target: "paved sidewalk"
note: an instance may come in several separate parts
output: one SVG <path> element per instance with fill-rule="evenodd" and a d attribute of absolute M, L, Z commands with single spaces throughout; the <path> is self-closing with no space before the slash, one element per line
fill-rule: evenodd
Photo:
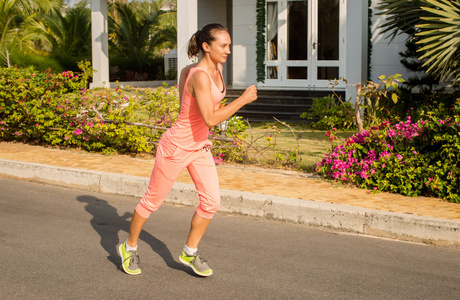
<path fill-rule="evenodd" d="M 411 198 L 387 193 L 370 194 L 365 190 L 341 187 L 319 180 L 311 174 L 234 165 L 222 165 L 217 167 L 222 191 L 222 202 L 221 211 L 244 214 L 328 227 L 372 235 L 439 244 L 460 246 L 460 204 L 449 203 L 440 199 L 424 197 Z M 74 150 L 65 150 L 14 143 L 1 142 L 0 147 L 0 175 L 22 178 L 66 186 L 141 197 L 146 188 L 154 160 L 152 156 L 147 155 L 134 157 L 123 155 L 104 155 Z M 171 192 L 168 201 L 188 205 L 196 205 L 197 198 L 189 174 L 184 170 Z"/>

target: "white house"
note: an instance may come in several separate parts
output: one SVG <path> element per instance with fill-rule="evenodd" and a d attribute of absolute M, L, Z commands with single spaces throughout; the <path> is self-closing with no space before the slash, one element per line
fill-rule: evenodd
<path fill-rule="evenodd" d="M 232 60 L 228 62 L 226 68 L 227 82 L 234 88 L 245 87 L 256 82 L 260 89 L 326 89 L 330 79 L 342 77 L 347 79 L 349 83 L 366 82 L 368 77 L 368 0 L 265 0 L 265 82 L 257 82 L 256 47 L 257 21 L 257 0 L 178 0 L 178 59 L 179 69 L 189 63 L 186 53 L 186 45 L 189 38 L 196 30 L 211 22 L 221 23 L 229 28 L 232 38 Z M 372 19 L 372 55 L 370 60 L 371 70 L 370 79 L 376 81 L 378 76 L 405 72 L 400 62 L 398 53 L 404 49 L 404 37 L 397 38 L 390 45 L 379 27 L 385 19 L 375 14 L 377 1 L 373 0 L 371 8 L 374 12 Z M 355 87 L 348 87 L 348 94 L 353 94 Z"/>
<path fill-rule="evenodd" d="M 337 89 L 345 92 L 347 99 L 354 99 L 356 92 L 355 84 L 360 82 L 365 83 L 369 78 L 375 82 L 380 75 L 407 74 L 400 63 L 399 52 L 404 50 L 404 37 L 398 37 L 391 44 L 379 27 L 385 18 L 376 15 L 377 0 L 372 1 L 371 8 L 374 12 L 371 18 L 372 24 L 368 22 L 369 0 L 177 0 L 178 51 L 178 70 L 190 63 L 186 53 L 187 42 L 194 32 L 208 23 L 219 23 L 227 27 L 232 37 L 232 54 L 224 67 L 224 76 L 229 89 L 242 89 L 255 83 L 260 91 L 328 91 L 329 80 L 336 78 L 347 78 L 348 84 L 341 82 Z M 104 52 L 104 44 L 107 34 L 103 16 L 106 11 L 103 4 L 95 5 L 105 0 L 93 0 L 93 28 L 100 27 L 95 31 L 103 34 L 98 36 L 93 29 L 93 67 L 100 72 L 94 79 L 93 86 L 100 86 L 104 80 L 108 82 L 108 60 Z M 257 53 L 257 29 L 264 31 L 262 45 L 265 51 Z M 258 29 L 257 20 L 262 17 L 266 19 Z M 368 56 L 370 39 L 372 46 L 372 55 Z M 367 36 L 370 24 L 372 36 Z M 263 8 L 261 14 L 257 9 L 258 5 Z M 367 73 L 370 65 L 371 74 Z"/>

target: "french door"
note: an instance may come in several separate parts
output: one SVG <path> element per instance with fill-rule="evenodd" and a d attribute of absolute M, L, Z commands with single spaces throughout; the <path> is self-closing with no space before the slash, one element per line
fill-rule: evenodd
<path fill-rule="evenodd" d="M 345 76 L 344 50 L 346 14 L 346 0 L 279 0 L 266 2 L 266 58 L 265 62 L 266 70 L 265 86 L 323 88 L 327 87 L 329 80 L 337 79 Z"/>

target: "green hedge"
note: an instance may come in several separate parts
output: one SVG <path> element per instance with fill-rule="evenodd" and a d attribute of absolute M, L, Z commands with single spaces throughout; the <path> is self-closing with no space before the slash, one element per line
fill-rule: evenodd
<path fill-rule="evenodd" d="M 17 141 L 29 143 L 78 147 L 87 150 L 109 152 L 128 152 L 151 151 L 153 145 L 148 141 L 154 141 L 160 134 L 155 130 L 139 126 L 129 126 L 126 122 L 143 121 L 164 127 L 178 112 L 178 104 L 176 100 L 176 87 L 167 88 L 163 87 L 151 92 L 137 94 L 119 88 L 114 91 L 110 90 L 90 91 L 86 89 L 87 74 L 76 75 L 69 71 L 56 74 L 49 72 L 42 73 L 20 68 L 1 68 L 0 73 L 0 139 L 7 141 Z M 158 106 L 150 103 L 163 103 Z M 140 114 L 140 109 L 146 113 Z M 131 93 L 129 98 L 126 93 Z M 170 117 L 164 118 L 169 113 Z"/>

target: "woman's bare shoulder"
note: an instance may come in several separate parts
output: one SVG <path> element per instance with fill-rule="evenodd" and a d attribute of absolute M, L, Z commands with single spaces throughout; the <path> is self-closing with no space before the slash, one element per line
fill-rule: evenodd
<path fill-rule="evenodd" d="M 181 78 L 185 78 L 187 77 L 189 73 L 192 68 L 197 67 L 195 66 L 199 63 L 193 63 L 195 64 L 191 64 L 183 68 L 181 72 Z"/>

